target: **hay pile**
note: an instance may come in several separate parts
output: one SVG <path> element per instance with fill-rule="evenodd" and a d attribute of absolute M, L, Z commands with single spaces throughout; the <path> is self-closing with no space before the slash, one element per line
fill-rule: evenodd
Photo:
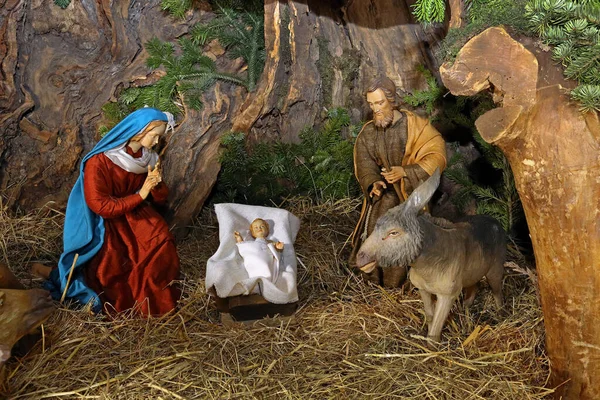
<path fill-rule="evenodd" d="M 346 201 L 315 206 L 305 199 L 295 199 L 284 206 L 301 218 L 302 224 L 296 247 L 300 261 L 299 272 L 300 308 L 293 319 L 270 326 L 263 324 L 230 328 L 219 325 L 219 316 L 205 292 L 203 280 L 206 260 L 218 247 L 218 228 L 214 215 L 207 210 L 198 221 L 193 233 L 179 248 L 184 275 L 184 298 L 178 313 L 158 319 L 121 319 L 109 321 L 77 311 L 62 308 L 44 325 L 44 339 L 26 357 L 8 362 L 3 373 L 5 381 L 0 387 L 0 393 L 13 399 L 71 398 L 132 399 L 242 399 L 265 398 L 316 399 L 332 398 L 407 399 L 543 399 L 552 392 L 544 387 L 549 374 L 548 361 L 544 353 L 542 317 L 531 275 L 510 270 L 505 280 L 506 318 L 497 317 L 489 288 L 484 285 L 470 311 L 456 305 L 442 334 L 442 343 L 435 345 L 424 339 L 424 316 L 418 294 L 410 288 L 387 290 L 365 282 L 345 269 L 345 260 L 349 251 L 346 241 L 357 218 L 356 201 Z M 5 259 L 21 278 L 29 279 L 28 272 L 19 269 L 28 261 L 56 261 L 60 248 L 61 215 L 55 213 L 10 217 L 2 213 L 2 252 Z"/>

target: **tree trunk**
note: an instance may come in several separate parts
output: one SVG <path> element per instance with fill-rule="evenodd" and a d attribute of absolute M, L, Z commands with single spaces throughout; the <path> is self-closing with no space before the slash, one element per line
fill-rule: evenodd
<path fill-rule="evenodd" d="M 450 19 L 448 25 L 449 29 L 455 29 L 463 27 L 465 20 L 466 15 L 465 8 L 465 4 L 464 0 L 449 0 L 448 2 L 450 14 Z"/>
<path fill-rule="evenodd" d="M 535 254 L 546 333 L 546 344 L 552 371 L 552 385 L 557 387 L 556 398 L 574 399 L 600 399 L 600 270 L 600 124 L 597 112 L 581 114 L 565 92 L 564 86 L 574 84 L 565 82 L 547 55 L 527 41 L 523 41 L 532 52 L 514 40 L 502 28 L 491 28 L 466 43 L 452 66 L 445 64 L 440 68 L 444 84 L 456 95 L 470 95 L 492 87 L 497 101 L 502 101 L 503 106 L 488 112 L 477 120 L 476 126 L 484 139 L 499 146 L 509 159 L 527 219 Z"/>
<path fill-rule="evenodd" d="M 347 107 L 356 122 L 369 116 L 363 92 L 372 79 L 379 74 L 386 75 L 395 81 L 399 89 L 406 91 L 425 88 L 424 78 L 417 70 L 416 66 L 423 65 L 435 71 L 435 66 L 426 48 L 431 45 L 441 32 L 432 29 L 426 34 L 421 26 L 414 23 L 407 3 L 402 0 L 384 0 L 376 2 L 368 0 L 333 1 L 327 2 L 315 0 L 265 0 L 265 33 L 267 60 L 263 74 L 256 90 L 245 103 L 240 114 L 233 120 L 233 130 L 251 133 L 252 138 L 276 138 L 288 141 L 298 141 L 298 135 L 303 128 L 313 126 L 322 119 L 324 110 L 334 107 Z"/>
<path fill-rule="evenodd" d="M 158 0 L 147 2 L 113 1 L 73 1 L 64 11 L 50 1 L 0 0 L 0 38 L 4 46 L 0 46 L 0 58 L 3 78 L 0 88 L 0 129 L 4 132 L 0 139 L 0 158 L 2 165 L 0 186 L 10 205 L 14 204 L 26 209 L 41 207 L 49 201 L 60 207 L 64 206 L 73 183 L 78 175 L 79 161 L 98 141 L 97 130 L 102 124 L 101 107 L 116 96 L 123 87 L 142 85 L 153 78 L 145 65 L 146 54 L 142 46 L 155 36 L 164 41 L 175 41 L 200 19 L 208 17 L 206 5 L 184 20 L 175 20 L 162 11 Z M 210 192 L 219 171 L 217 151 L 222 133 L 230 129 L 229 117 L 239 109 L 245 91 L 227 84 L 217 84 L 204 95 L 205 106 L 202 112 L 190 111 L 169 141 L 163 165 L 165 180 L 171 188 L 170 216 L 175 226 L 186 226 L 199 211 Z M 241 67 L 239 60 L 231 60 L 221 51 L 209 56 L 218 57 L 218 64 L 230 72 Z M 209 45 L 205 49 L 209 54 L 213 48 Z"/>
<path fill-rule="evenodd" d="M 185 235 L 190 222 L 197 216 L 216 181 L 220 169 L 219 158 L 219 149 L 222 135 L 230 129 L 229 117 L 237 112 L 245 89 L 227 84 L 218 83 L 203 95 L 204 106 L 202 111 L 187 110 L 185 119 L 178 127 L 168 141 L 164 152 L 165 156 L 164 181 L 170 182 L 169 207 L 167 217 L 177 237 Z"/>
<path fill-rule="evenodd" d="M 147 70 L 142 45 L 156 35 L 163 40 L 172 40 L 186 32 L 191 21 L 174 21 L 161 11 L 158 0 L 146 2 L 112 1 L 73 1 L 64 11 L 51 1 L 0 0 L 0 53 L 0 64 L 4 80 L 0 88 L 0 129 L 4 133 L 0 139 L 0 161 L 2 165 L 0 187 L 10 204 L 17 204 L 25 209 L 39 207 L 51 201 L 62 207 L 77 176 L 80 158 L 98 141 L 97 131 L 101 123 L 101 107 L 112 99 L 118 88 L 129 85 L 131 81 L 146 78 Z"/>
<path fill-rule="evenodd" d="M 428 51 L 442 32 L 432 29 L 426 32 L 413 21 L 406 0 L 293 1 L 265 0 L 265 33 L 267 61 L 257 89 L 248 96 L 242 89 L 223 83 L 205 93 L 205 108 L 200 112 L 189 111 L 181 125 L 170 139 L 164 154 L 164 179 L 171 188 L 169 220 L 177 227 L 186 227 L 202 207 L 211 190 L 219 172 L 218 149 L 222 134 L 231 130 L 249 132 L 254 139 L 296 141 L 302 129 L 320 123 L 327 108 L 342 106 L 348 108 L 355 123 L 369 117 L 362 90 L 376 74 L 389 75 L 403 91 L 425 88 L 424 78 L 415 70 L 418 65 L 436 68 Z M 96 144 L 98 127 L 102 124 L 101 107 L 116 96 L 122 88 L 149 80 L 143 44 L 153 37 L 171 41 L 184 34 L 192 23 L 210 18 L 205 7 L 182 20 L 175 20 L 161 11 L 159 1 L 140 2 L 99 0 L 73 1 L 64 11 L 50 1 L 0 0 L 0 66 L 3 80 L 0 84 L 0 128 L 4 133 L 0 139 L 0 187 L 10 204 L 26 209 L 37 208 L 51 201 L 63 207 L 78 173 L 79 160 Z M 227 55 L 219 54 L 218 64 L 231 72 L 240 67 L 239 60 L 228 60 Z"/>

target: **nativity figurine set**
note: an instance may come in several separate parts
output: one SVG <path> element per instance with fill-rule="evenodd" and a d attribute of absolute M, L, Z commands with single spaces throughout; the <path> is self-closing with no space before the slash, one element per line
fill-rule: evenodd
<path fill-rule="evenodd" d="M 500 224 L 488 217 L 473 217 L 464 222 L 456 223 L 429 216 L 427 205 L 439 183 L 441 173 L 446 166 L 446 150 L 444 139 L 428 120 L 400 107 L 395 84 L 391 79 L 383 77 L 374 81 L 366 90 L 366 100 L 373 113 L 373 119 L 365 124 L 356 139 L 354 150 L 355 175 L 364 195 L 361 214 L 351 238 L 352 248 L 349 265 L 371 280 L 387 287 L 399 287 L 409 273 L 412 284 L 418 288 L 424 304 L 430 339 L 439 340 L 442 327 L 452 304 L 465 288 L 467 303 L 472 302 L 478 281 L 486 275 L 498 307 L 502 307 L 502 276 L 506 240 Z M 174 116 L 153 108 L 143 108 L 132 113 L 110 130 L 82 160 L 79 176 L 69 196 L 64 227 L 64 250 L 56 268 L 36 265 L 37 273 L 48 278 L 45 285 L 55 299 L 68 298 L 89 306 L 94 312 L 117 313 L 133 308 L 142 316 L 159 316 L 174 310 L 181 295 L 177 284 L 180 266 L 174 239 L 166 222 L 153 206 L 165 203 L 169 191 L 162 179 L 159 157 L 153 148 L 164 134 L 174 128 Z M 219 300 L 258 296 L 268 304 L 288 305 L 297 303 L 297 261 L 294 244 L 300 225 L 298 217 L 283 209 L 228 203 L 214 206 L 219 225 L 219 248 L 207 262 L 206 287 Z"/>

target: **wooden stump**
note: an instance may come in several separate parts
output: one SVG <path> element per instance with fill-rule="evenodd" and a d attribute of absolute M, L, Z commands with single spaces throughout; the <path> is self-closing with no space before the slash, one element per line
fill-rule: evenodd
<path fill-rule="evenodd" d="M 582 115 L 563 87 L 547 55 L 536 56 L 500 28 L 491 28 L 466 43 L 453 65 L 444 64 L 440 69 L 444 83 L 454 94 L 471 95 L 486 89 L 493 89 L 495 100 L 503 106 L 487 112 L 475 122 L 483 139 L 500 147 L 509 160 L 526 215 L 534 250 L 546 331 L 546 345 L 551 364 L 553 386 L 558 386 L 555 397 L 569 399 L 600 399 L 600 277 L 600 126 L 598 114 L 593 112 Z"/>

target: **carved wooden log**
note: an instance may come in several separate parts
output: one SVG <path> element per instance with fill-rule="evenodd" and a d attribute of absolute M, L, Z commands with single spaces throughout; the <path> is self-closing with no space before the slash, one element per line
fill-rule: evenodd
<path fill-rule="evenodd" d="M 490 111 L 477 119 L 476 126 L 484 139 L 499 146 L 508 157 L 525 212 L 534 248 L 546 331 L 546 344 L 551 363 L 553 385 L 558 386 L 555 397 L 569 399 L 600 399 L 600 266 L 600 123 L 597 113 L 580 114 L 562 86 L 556 82 L 562 80 L 548 61 L 548 55 L 536 56 L 512 38 L 501 28 L 490 28 L 470 41 L 464 46 L 453 65 L 444 64 L 440 69 L 444 83 L 454 94 L 471 95 L 486 89 L 493 89 L 497 102 L 502 102 L 502 107 Z"/>

